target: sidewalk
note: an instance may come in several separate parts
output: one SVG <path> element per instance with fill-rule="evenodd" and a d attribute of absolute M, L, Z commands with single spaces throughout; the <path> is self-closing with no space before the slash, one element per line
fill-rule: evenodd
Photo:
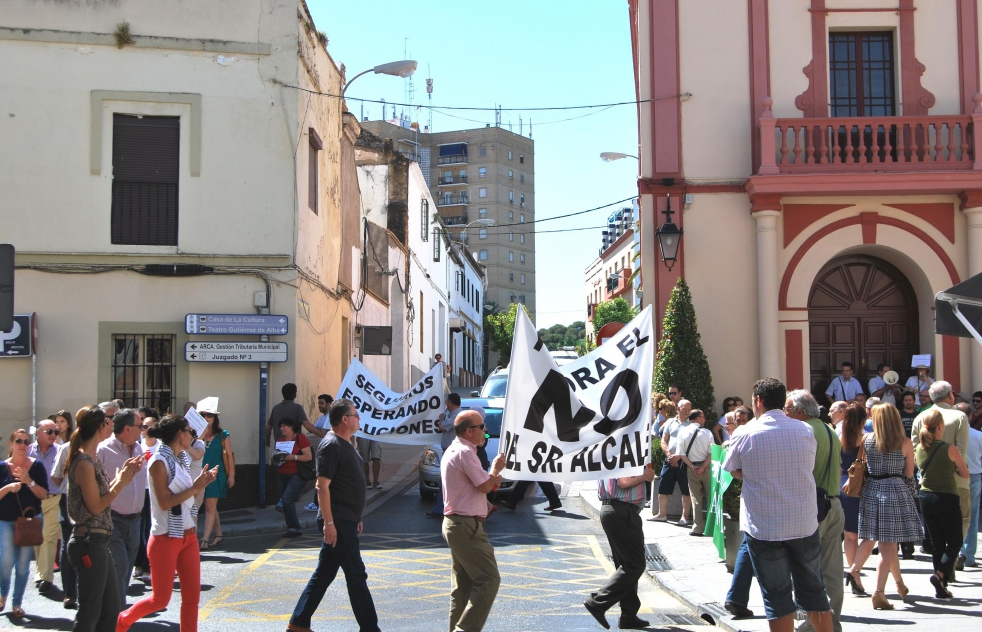
<path fill-rule="evenodd" d="M 683 528 L 671 523 L 655 523 L 644 520 L 644 527 L 648 575 L 664 589 L 684 603 L 705 620 L 730 632 L 767 632 L 768 626 L 764 614 L 762 598 L 755 579 L 751 590 L 749 607 L 757 616 L 752 619 L 735 621 L 722 607 L 731 579 L 710 538 L 690 537 L 688 527 Z M 904 580 L 910 591 L 906 604 L 900 601 L 892 579 L 887 580 L 886 595 L 896 609 L 892 611 L 873 610 L 869 598 L 854 597 L 846 587 L 841 617 L 844 632 L 870 632 L 910 625 L 944 626 L 945 632 L 977 632 L 980 624 L 982 596 L 982 568 L 967 568 L 957 573 L 957 581 L 950 588 L 955 598 L 948 600 L 936 600 L 928 578 L 933 571 L 930 558 L 916 551 L 916 560 L 900 561 Z M 596 492 L 597 482 L 573 483 L 569 495 L 579 494 L 599 520 L 600 504 Z M 873 592 L 878 556 L 871 556 L 864 568 L 863 583 L 867 591 Z M 641 518 L 647 518 L 652 514 L 645 508 Z"/>
<path fill-rule="evenodd" d="M 385 444 L 383 448 L 381 469 L 379 479 L 382 486 L 382 490 L 368 490 L 365 516 L 391 497 L 400 493 L 416 481 L 416 472 L 423 447 Z M 270 505 L 261 509 L 256 507 L 218 512 L 223 534 L 227 537 L 236 536 L 266 534 L 281 534 L 285 532 L 286 527 L 283 515 L 275 510 L 274 506 Z M 312 489 L 300 497 L 297 503 L 297 510 L 301 528 L 306 531 L 316 529 L 316 511 L 306 511 L 305 506 L 313 501 L 317 491 Z M 201 515 L 198 521 L 199 538 L 203 533 L 205 516 Z"/>

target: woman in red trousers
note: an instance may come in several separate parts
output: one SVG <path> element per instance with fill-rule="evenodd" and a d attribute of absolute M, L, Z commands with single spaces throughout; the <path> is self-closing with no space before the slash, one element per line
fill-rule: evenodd
<path fill-rule="evenodd" d="M 116 632 L 125 632 L 135 622 L 146 615 L 165 609 L 172 595 L 175 569 L 180 582 L 182 599 L 180 621 L 180 632 L 196 632 L 200 590 L 200 554 L 195 525 L 196 511 L 193 497 L 202 491 L 217 476 L 217 467 L 209 470 L 206 463 L 198 478 L 192 481 L 190 473 L 190 459 L 185 451 L 192 445 L 193 440 L 188 422 L 180 415 L 167 415 L 152 425 L 148 432 L 149 436 L 159 440 L 159 447 L 149 463 L 151 514 L 151 535 L 148 545 L 148 556 L 151 567 L 151 596 L 144 598 L 119 615 Z"/>

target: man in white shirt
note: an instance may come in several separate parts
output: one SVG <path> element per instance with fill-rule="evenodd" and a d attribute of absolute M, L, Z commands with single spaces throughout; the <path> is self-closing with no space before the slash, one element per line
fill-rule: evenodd
<path fill-rule="evenodd" d="M 870 379 L 868 383 L 868 388 L 870 393 L 870 397 L 879 397 L 882 403 L 890 403 L 897 407 L 898 398 L 901 396 L 901 389 L 897 383 L 890 385 L 886 383 L 883 377 L 885 373 L 891 370 L 889 365 L 882 363 L 877 366 L 877 375 Z"/>
<path fill-rule="evenodd" d="M 714 439 L 711 432 L 703 427 L 707 421 L 702 410 L 695 410 L 690 413 L 688 426 L 680 431 L 677 438 L 678 442 L 680 458 L 688 469 L 687 478 L 694 522 L 690 536 L 704 536 L 706 521 L 702 511 L 706 510 L 711 476 L 711 452 Z"/>
<path fill-rule="evenodd" d="M 651 516 L 646 520 L 658 522 L 666 522 L 668 501 L 677 482 L 682 495 L 683 507 L 683 518 L 679 521 L 680 526 L 691 526 L 691 520 L 686 518 L 691 515 L 691 503 L 687 481 L 687 472 L 681 465 L 681 459 L 678 453 L 678 433 L 689 424 L 688 418 L 692 408 L 691 404 L 688 400 L 680 399 L 678 403 L 678 416 L 667 421 L 662 427 L 661 448 L 666 457 L 661 471 L 658 490 L 659 513 Z"/>
<path fill-rule="evenodd" d="M 834 377 L 825 393 L 830 403 L 837 400 L 853 401 L 857 396 L 864 393 L 860 381 L 853 377 L 853 366 L 851 362 L 843 362 L 841 366 L 841 375 Z"/>
<path fill-rule="evenodd" d="M 968 445 L 966 452 L 966 464 L 969 470 L 970 492 L 970 522 L 968 531 L 960 554 L 956 561 L 956 570 L 962 570 L 964 566 L 977 567 L 976 555 L 978 539 L 978 530 L 980 507 L 980 497 L 982 497 L 982 431 L 976 430 L 970 426 Z"/>

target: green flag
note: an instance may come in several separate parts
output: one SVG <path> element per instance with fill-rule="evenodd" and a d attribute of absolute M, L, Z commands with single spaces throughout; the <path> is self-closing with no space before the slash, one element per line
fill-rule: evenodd
<path fill-rule="evenodd" d="M 725 451 L 723 447 L 718 445 L 712 445 L 711 475 L 707 519 L 704 535 L 711 535 L 721 560 L 725 558 L 725 545 L 723 529 L 724 522 L 722 501 L 724 493 L 731 483 L 733 479 L 732 475 L 723 469 L 723 461 L 725 457 Z"/>

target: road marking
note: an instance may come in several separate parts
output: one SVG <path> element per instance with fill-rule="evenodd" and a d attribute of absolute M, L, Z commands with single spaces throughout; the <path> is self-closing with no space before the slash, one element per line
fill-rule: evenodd
<path fill-rule="evenodd" d="M 609 574 L 613 574 L 616 569 L 611 562 L 603 552 L 601 548 L 598 540 L 595 535 L 588 535 L 587 537 L 589 544 L 594 556 Z"/>
<path fill-rule="evenodd" d="M 641 601 L 642 605 L 638 612 L 640 614 L 650 614 L 654 613 L 654 607 L 652 604 L 652 599 L 654 592 L 650 582 L 638 582 L 638 595 Z M 613 574 L 616 569 L 612 563 L 601 549 L 599 541 L 595 535 L 588 535 L 587 537 L 589 544 L 594 556 L 609 574 Z"/>
<path fill-rule="evenodd" d="M 248 576 L 259 568 L 277 553 L 290 539 L 282 538 L 265 553 L 254 560 L 247 568 L 240 572 L 236 581 L 221 591 L 199 610 L 199 620 L 207 620 L 214 610 L 238 590 Z"/>

